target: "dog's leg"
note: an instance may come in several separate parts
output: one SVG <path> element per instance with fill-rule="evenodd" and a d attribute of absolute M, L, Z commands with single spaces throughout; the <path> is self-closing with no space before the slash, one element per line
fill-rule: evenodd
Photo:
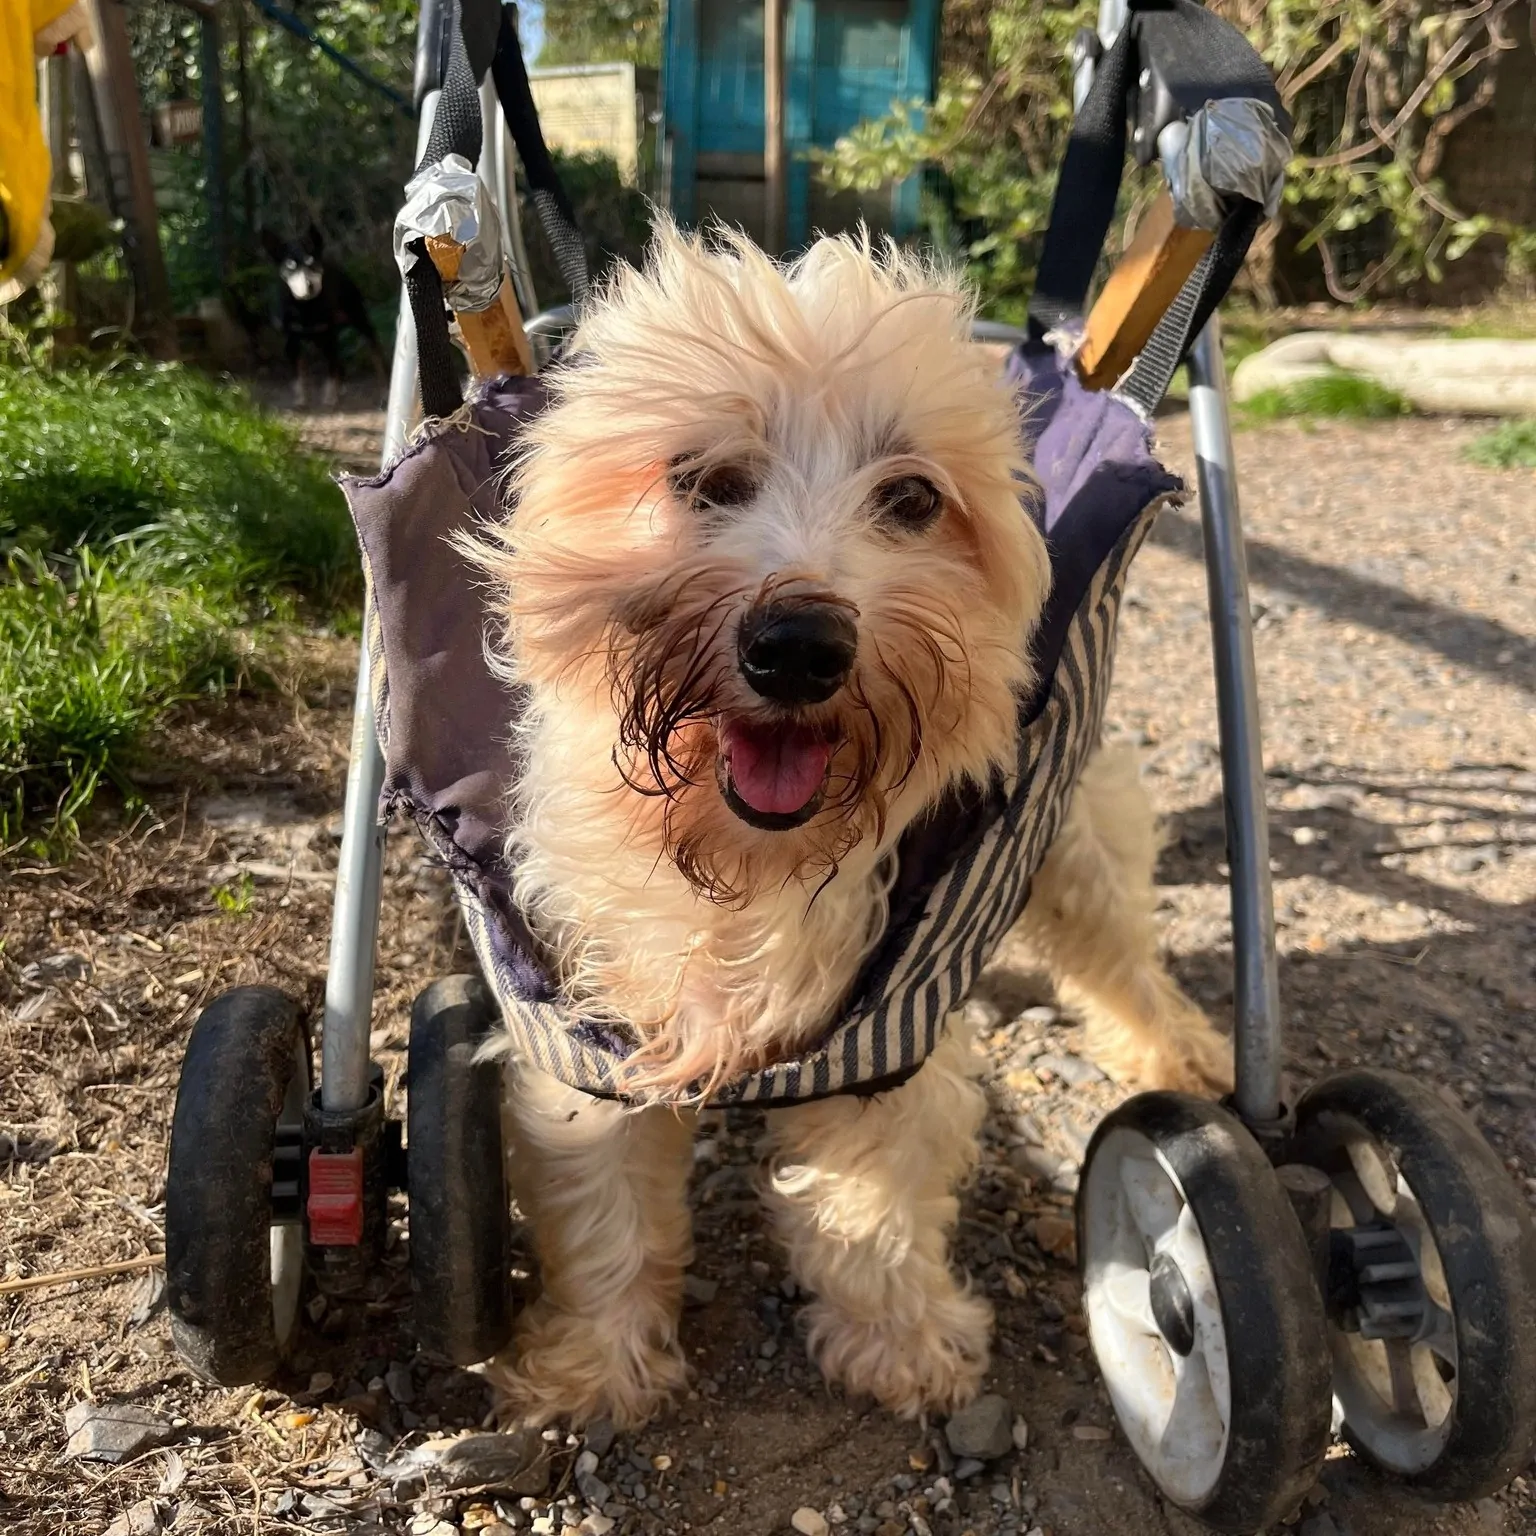
<path fill-rule="evenodd" d="M 1033 884 L 1019 931 L 1048 967 L 1064 1004 L 1085 1019 L 1088 1053 L 1116 1077 L 1145 1086 L 1207 1093 L 1226 1090 L 1231 1084 L 1231 1046 L 1170 975 L 1159 954 L 1154 876 L 1159 840 L 1153 809 L 1140 781 L 1134 751 L 1120 747 L 1101 747 L 1086 765 L 1061 828 Z"/>
<path fill-rule="evenodd" d="M 865 1099 L 844 1096 L 770 1113 L 768 1200 L 795 1279 L 816 1297 L 808 1309 L 808 1348 L 825 1376 L 905 1417 L 958 1406 L 975 1394 L 987 1366 L 993 1309 L 958 1279 L 949 1264 L 948 1237 L 959 1212 L 955 1189 L 975 1162 L 977 1133 L 985 1116 L 985 1097 L 967 1069 L 969 1042 L 951 1033 L 911 1080 L 891 1092 Z"/>
<path fill-rule="evenodd" d="M 694 1114 L 656 1107 L 633 1110 L 581 1093 L 534 1069 L 512 1068 L 507 1104 L 509 1181 L 533 1234 L 542 1276 L 542 1294 L 520 1317 L 514 1347 L 490 1369 L 504 1421 L 542 1424 L 561 1416 L 580 1422 L 608 1413 L 620 1427 L 635 1427 L 653 1415 L 685 1381 L 685 1366 L 676 1341 L 683 1275 L 693 1253 L 686 1192 Z"/>

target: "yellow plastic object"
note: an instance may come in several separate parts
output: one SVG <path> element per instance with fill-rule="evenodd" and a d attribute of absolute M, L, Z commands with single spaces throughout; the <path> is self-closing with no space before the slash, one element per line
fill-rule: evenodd
<path fill-rule="evenodd" d="M 0 208 L 5 229 L 0 241 L 0 303 L 9 302 L 37 280 L 52 255 L 53 233 L 49 220 L 50 163 L 38 110 L 36 59 L 51 54 L 59 44 L 76 38 L 83 43 L 91 36 L 84 5 L 77 0 L 8 0 L 0 6 Z"/>

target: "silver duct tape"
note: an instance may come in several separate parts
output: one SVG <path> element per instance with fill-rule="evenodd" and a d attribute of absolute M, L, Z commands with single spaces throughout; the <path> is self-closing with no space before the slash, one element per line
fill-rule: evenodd
<path fill-rule="evenodd" d="M 393 240 L 396 263 L 404 276 L 415 259 L 407 246 L 425 236 L 448 236 L 464 247 L 458 277 L 444 284 L 448 304 L 457 312 L 479 312 L 495 303 L 505 274 L 500 218 L 487 188 L 465 158 L 452 154 L 420 171 L 406 186 L 406 200 L 395 221 Z"/>
<path fill-rule="evenodd" d="M 1279 208 L 1291 146 L 1269 103 L 1250 98 L 1231 98 L 1211 101 L 1187 123 L 1169 125 L 1158 141 L 1178 221 L 1187 227 L 1215 230 L 1221 228 L 1230 198 L 1242 197 L 1262 205 L 1267 217 L 1274 217 Z"/>

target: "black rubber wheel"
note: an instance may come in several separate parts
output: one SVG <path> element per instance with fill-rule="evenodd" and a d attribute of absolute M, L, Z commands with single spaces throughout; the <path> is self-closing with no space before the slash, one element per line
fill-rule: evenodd
<path fill-rule="evenodd" d="M 412 1014 L 408 1064 L 407 1155 L 411 1265 L 416 1335 L 419 1348 L 459 1365 L 475 1364 L 496 1354 L 509 1339 L 510 1204 L 505 1179 L 501 1126 L 502 1078 L 498 1062 L 475 1062 L 477 1051 L 499 1023 L 499 1008 L 480 977 L 461 974 L 436 981 L 417 998 Z"/>
<path fill-rule="evenodd" d="M 1078 1245 L 1091 1340 L 1120 1425 L 1134 1451 L 1167 1499 L 1218 1530 L 1253 1534 L 1292 1513 L 1316 1479 L 1329 1439 L 1328 1362 L 1324 1315 L 1312 1260 L 1296 1216 L 1267 1158 L 1236 1116 L 1216 1104 L 1181 1094 L 1149 1092 L 1123 1103 L 1100 1124 L 1087 1150 L 1077 1202 Z"/>
<path fill-rule="evenodd" d="M 304 1277 L 298 1161 L 311 1076 L 309 1040 L 296 1002 L 271 987 L 251 986 L 234 989 L 210 1003 L 193 1027 L 183 1061 L 171 1133 L 165 1204 L 167 1291 L 173 1341 L 184 1360 L 200 1375 L 226 1386 L 266 1380 L 277 1370 L 297 1330 Z"/>
<path fill-rule="evenodd" d="M 1332 1181 L 1329 1304 L 1334 1396 L 1342 1413 L 1345 1436 L 1364 1457 L 1436 1498 L 1476 1499 L 1504 1487 L 1536 1455 L 1536 1224 L 1502 1165 L 1470 1120 L 1425 1085 L 1399 1073 L 1355 1069 L 1317 1084 L 1299 1103 L 1293 1158 L 1324 1171 Z"/>

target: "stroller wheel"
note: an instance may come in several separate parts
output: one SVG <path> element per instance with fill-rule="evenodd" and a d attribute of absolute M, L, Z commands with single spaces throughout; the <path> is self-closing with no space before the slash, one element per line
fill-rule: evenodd
<path fill-rule="evenodd" d="M 1325 1172 L 1332 1182 L 1327 1299 L 1335 1403 L 1347 1438 L 1366 1458 L 1439 1498 L 1472 1500 L 1501 1488 L 1527 1464 L 1536 1448 L 1536 1226 L 1497 1158 L 1470 1121 L 1425 1086 L 1401 1074 L 1358 1069 L 1325 1079 L 1299 1103 L 1293 1157 Z"/>
<path fill-rule="evenodd" d="M 1113 1110 L 1096 1131 L 1086 1156 L 1077 1207 L 1078 1243 L 1090 1337 L 1119 1421 L 1133 1449 L 1166 1497 L 1204 1522 L 1223 1531 L 1253 1533 L 1291 1513 L 1313 1482 L 1328 1442 L 1327 1363 L 1323 1316 L 1311 1261 L 1298 1221 L 1269 1162 L 1238 1119 L 1218 1105 L 1181 1094 L 1147 1093 Z"/>
<path fill-rule="evenodd" d="M 417 1343 L 424 1350 L 463 1366 L 494 1356 L 511 1335 L 508 1297 L 510 1211 L 503 1162 L 501 1126 L 502 1079 L 498 1062 L 476 1063 L 476 1051 L 499 1022 L 498 1006 L 479 976 L 457 975 L 436 981 L 415 1000 L 409 1041 L 407 1119 L 411 1267 Z"/>
<path fill-rule="evenodd" d="M 304 1278 L 300 1174 L 304 1110 L 310 1094 L 311 1069 L 308 1037 L 295 1001 L 271 987 L 251 986 L 234 989 L 211 1003 L 194 1025 L 184 1057 L 172 1125 L 165 1202 L 167 1290 L 173 1340 L 183 1359 L 201 1375 L 227 1386 L 264 1380 L 276 1371 L 296 1332 Z"/>

